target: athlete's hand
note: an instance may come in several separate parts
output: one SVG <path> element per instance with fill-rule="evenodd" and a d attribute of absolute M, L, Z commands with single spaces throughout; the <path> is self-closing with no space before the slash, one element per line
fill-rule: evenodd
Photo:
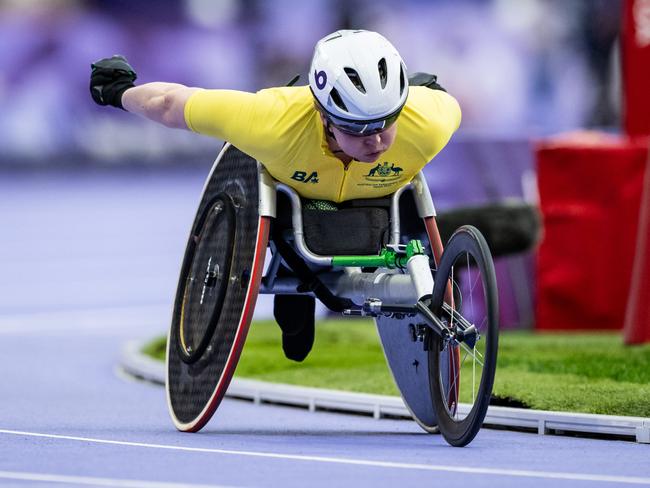
<path fill-rule="evenodd" d="M 137 75 L 124 56 L 119 55 L 115 55 L 109 58 L 104 58 L 97 61 L 91 65 L 92 70 L 90 80 L 90 90 L 93 100 L 98 104 L 103 106 L 108 105 L 123 109 L 121 99 L 124 92 L 129 88 L 135 86 L 133 82 L 137 79 Z"/>

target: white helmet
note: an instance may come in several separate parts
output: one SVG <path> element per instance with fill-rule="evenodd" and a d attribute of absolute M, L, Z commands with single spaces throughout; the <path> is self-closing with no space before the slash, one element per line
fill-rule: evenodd
<path fill-rule="evenodd" d="M 365 135 L 378 132 L 388 127 L 396 120 L 406 101 L 408 94 L 408 83 L 405 64 L 397 51 L 391 43 L 378 33 L 362 30 L 340 30 L 321 39 L 316 45 L 309 75 L 310 87 L 315 98 L 319 109 L 329 122 L 343 132 L 359 135 Z"/>

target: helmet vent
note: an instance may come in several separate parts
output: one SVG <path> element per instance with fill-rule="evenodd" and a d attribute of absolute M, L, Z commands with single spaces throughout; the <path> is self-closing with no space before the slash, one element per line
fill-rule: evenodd
<path fill-rule="evenodd" d="M 381 58 L 378 64 L 378 70 L 382 89 L 386 88 L 387 80 L 387 64 L 385 58 Z"/>
<path fill-rule="evenodd" d="M 334 87 L 330 92 L 330 96 L 334 104 L 338 106 L 343 111 L 347 112 L 348 110 L 339 93 Z"/>
<path fill-rule="evenodd" d="M 403 93 L 406 86 L 406 78 L 405 71 L 403 63 L 400 67 L 400 95 Z"/>
<path fill-rule="evenodd" d="M 357 89 L 361 92 L 365 94 L 366 90 L 357 71 L 349 67 L 345 67 L 344 70 L 350 80 Z"/>

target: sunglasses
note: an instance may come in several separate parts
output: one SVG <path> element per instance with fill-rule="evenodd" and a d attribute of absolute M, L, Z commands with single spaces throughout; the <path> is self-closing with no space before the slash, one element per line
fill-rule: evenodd
<path fill-rule="evenodd" d="M 385 130 L 395 123 L 401 112 L 401 106 L 400 109 L 394 113 L 384 118 L 364 121 L 359 121 L 340 118 L 328 113 L 325 114 L 326 119 L 335 127 L 340 131 L 348 135 L 359 137 L 375 134 Z"/>

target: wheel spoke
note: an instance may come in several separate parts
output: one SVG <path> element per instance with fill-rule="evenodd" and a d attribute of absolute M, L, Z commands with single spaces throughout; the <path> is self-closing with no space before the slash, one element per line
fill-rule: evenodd
<path fill-rule="evenodd" d="M 469 289 L 470 307 L 470 312 L 473 317 L 474 315 L 474 309 L 473 290 L 474 286 L 472 283 L 471 276 L 470 261 L 470 257 L 468 253 L 466 253 L 467 269 L 467 275 L 470 287 Z M 477 280 L 480 276 L 479 272 L 477 273 Z"/>
<path fill-rule="evenodd" d="M 471 349 L 465 344 L 460 342 L 460 346 L 467 352 L 466 356 L 470 356 L 474 358 L 479 364 L 480 366 L 484 366 L 483 361 L 483 355 L 475 348 Z"/>
<path fill-rule="evenodd" d="M 451 328 L 454 329 L 454 321 L 455 309 L 455 305 L 453 302 L 453 294 L 454 274 L 454 267 L 452 267 L 451 270 L 451 275 L 452 293 L 451 291 L 452 299 L 452 304 L 454 305 L 450 306 L 450 307 L 452 311 L 450 325 Z"/>
<path fill-rule="evenodd" d="M 459 384 L 458 382 L 460 374 L 460 366 L 456 358 L 456 352 L 454 346 L 448 345 L 446 349 L 448 353 L 448 364 L 450 372 L 448 375 L 451 379 L 450 383 L 444 395 L 445 404 L 448 412 L 453 416 L 457 414 L 458 408 L 458 388 Z M 444 385 L 444 378 L 443 383 Z"/>
<path fill-rule="evenodd" d="M 450 367 L 452 374 L 453 380 L 447 393 L 447 404 L 451 414 L 457 413 L 458 397 L 457 391 L 458 392 L 460 369 L 457 364 L 455 356 L 455 351 L 453 348 L 449 351 L 450 353 L 449 357 Z M 452 407 L 454 411 L 451 411 Z"/>
<path fill-rule="evenodd" d="M 472 362 L 472 399 L 476 398 L 475 397 L 476 377 L 476 365 L 477 361 L 475 356 L 474 355 L 474 359 Z"/>

